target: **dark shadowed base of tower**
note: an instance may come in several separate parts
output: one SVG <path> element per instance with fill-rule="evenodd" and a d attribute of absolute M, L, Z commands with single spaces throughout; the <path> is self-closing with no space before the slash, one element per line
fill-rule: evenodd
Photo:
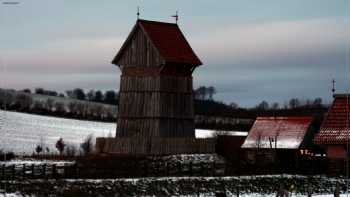
<path fill-rule="evenodd" d="M 184 154 L 190 154 L 211 153 L 215 153 L 215 149 L 216 139 L 207 139 L 185 138 L 178 137 L 172 138 L 165 138 L 155 137 L 148 139 L 143 138 L 139 137 L 121 137 L 117 138 L 96 138 L 96 152 L 99 153 L 115 154 L 130 155 L 161 155 Z"/>

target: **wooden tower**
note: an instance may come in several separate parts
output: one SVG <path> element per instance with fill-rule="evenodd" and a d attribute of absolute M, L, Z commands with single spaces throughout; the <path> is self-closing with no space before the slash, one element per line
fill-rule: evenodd
<path fill-rule="evenodd" d="M 116 137 L 132 137 L 136 136 L 149 137 L 195 137 L 193 100 L 192 73 L 196 67 L 202 64 L 189 45 L 179 28 L 177 24 L 142 20 L 138 20 L 127 39 L 114 59 L 112 63 L 119 66 L 122 72 L 120 86 L 120 95 Z"/>
<path fill-rule="evenodd" d="M 210 152 L 214 151 L 214 143 L 203 140 L 199 140 L 195 139 L 192 74 L 196 67 L 202 64 L 192 49 L 179 28 L 177 24 L 142 20 L 137 21 L 131 32 L 112 62 L 113 64 L 118 65 L 121 71 L 120 92 L 116 136 L 114 139 L 108 138 L 98 138 L 96 143 L 98 149 L 105 152 L 123 154 L 166 154 L 185 153 Z M 103 149 L 98 147 L 104 145 Z"/>

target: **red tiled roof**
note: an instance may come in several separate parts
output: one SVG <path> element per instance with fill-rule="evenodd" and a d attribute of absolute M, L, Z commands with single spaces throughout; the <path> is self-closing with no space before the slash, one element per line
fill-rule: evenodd
<path fill-rule="evenodd" d="M 315 143 L 320 144 L 346 144 L 348 141 L 350 144 L 350 132 L 349 128 L 350 112 L 349 114 L 350 108 L 350 95 L 334 95 L 335 98 L 331 107 L 321 127 L 320 132 L 315 138 Z"/>
<path fill-rule="evenodd" d="M 201 62 L 192 49 L 184 36 L 181 31 L 177 24 L 150 21 L 142 20 L 138 20 L 138 22 L 144 29 L 155 46 L 159 51 L 160 54 L 162 55 L 166 62 L 177 63 L 184 63 L 194 65 L 201 65 Z"/>
<path fill-rule="evenodd" d="M 173 23 L 169 23 L 152 21 L 142 20 L 138 20 L 135 27 L 139 26 L 146 34 L 160 54 L 164 59 L 166 63 L 183 64 L 187 65 L 196 66 L 202 65 L 202 63 L 194 52 L 184 36 L 181 31 L 178 25 Z M 115 62 L 119 55 L 112 61 Z"/>
<path fill-rule="evenodd" d="M 246 139 L 241 148 L 272 148 L 285 149 L 298 149 L 301 145 L 308 130 L 312 122 L 312 117 L 258 117 L 255 122 Z"/>

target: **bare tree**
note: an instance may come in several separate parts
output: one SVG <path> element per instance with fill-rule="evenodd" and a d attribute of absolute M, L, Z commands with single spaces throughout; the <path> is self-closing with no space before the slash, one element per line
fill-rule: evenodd
<path fill-rule="evenodd" d="M 322 106 L 322 98 L 316 98 L 313 102 L 313 106 L 320 107 L 318 106 Z"/>
<path fill-rule="evenodd" d="M 74 101 L 73 101 L 69 103 L 68 106 L 69 113 L 76 113 L 77 109 L 77 103 Z"/>
<path fill-rule="evenodd" d="M 25 94 L 21 93 L 19 94 L 17 94 L 15 98 L 15 102 L 19 105 L 21 109 L 19 110 L 25 110 L 30 108 L 33 102 L 33 101 L 30 95 Z"/>
<path fill-rule="evenodd" d="M 216 94 L 216 89 L 212 86 L 211 86 L 207 88 L 207 92 L 209 97 L 209 100 L 213 100 L 213 95 Z"/>
<path fill-rule="evenodd" d="M 261 147 L 262 139 L 262 135 L 260 131 L 257 135 L 256 140 L 256 145 L 257 149 L 260 149 Z"/>
<path fill-rule="evenodd" d="M 298 98 L 292 98 L 289 102 L 289 107 L 292 109 L 296 109 L 294 108 L 300 107 L 300 102 Z"/>
<path fill-rule="evenodd" d="M 228 105 L 233 109 L 238 109 L 239 107 L 239 105 L 237 103 L 233 102 Z"/>
<path fill-rule="evenodd" d="M 269 109 L 269 105 L 268 102 L 264 101 L 263 101 L 257 105 L 256 108 L 256 109 L 261 110 L 268 110 Z"/>
<path fill-rule="evenodd" d="M 66 112 L 64 104 L 61 102 L 55 102 L 54 107 L 56 112 L 61 113 L 65 113 Z"/>
<path fill-rule="evenodd" d="M 52 98 L 48 98 L 46 101 L 46 108 L 50 113 L 53 109 L 54 105 L 54 100 Z"/>
<path fill-rule="evenodd" d="M 44 151 L 45 141 L 43 136 L 41 136 L 38 144 L 36 145 L 35 150 L 36 153 L 39 154 Z"/>
<path fill-rule="evenodd" d="M 279 103 L 275 102 L 274 102 L 271 107 L 271 109 L 275 110 L 279 109 Z"/>
<path fill-rule="evenodd" d="M 43 111 L 44 109 L 44 103 L 43 105 L 42 101 L 38 101 L 38 100 L 34 102 L 33 109 L 35 111 Z"/>
<path fill-rule="evenodd" d="M 56 147 L 60 154 L 61 155 L 62 155 L 66 146 L 66 145 L 62 138 L 60 138 L 56 143 L 55 147 Z"/>
<path fill-rule="evenodd" d="M 41 145 L 37 145 L 35 148 L 35 152 L 38 154 L 39 154 L 43 151 L 43 147 Z"/>
<path fill-rule="evenodd" d="M 90 90 L 86 95 L 88 101 L 94 101 L 95 95 L 95 91 L 94 90 Z"/>
<path fill-rule="evenodd" d="M 207 92 L 207 88 L 203 86 L 201 86 L 194 91 L 195 93 L 195 95 L 196 99 L 203 100 L 207 99 L 206 98 Z"/>
<path fill-rule="evenodd" d="M 75 146 L 72 144 L 68 144 L 65 149 L 65 154 L 68 156 L 72 157 L 77 155 L 77 150 L 76 146 Z"/>
<path fill-rule="evenodd" d="M 84 155 L 87 155 L 93 151 L 93 137 L 91 133 L 90 135 L 88 135 L 84 141 L 80 146 L 83 151 Z"/>

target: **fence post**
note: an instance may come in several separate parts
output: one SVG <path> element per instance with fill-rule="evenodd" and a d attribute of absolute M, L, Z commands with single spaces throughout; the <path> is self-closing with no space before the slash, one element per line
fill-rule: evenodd
<path fill-rule="evenodd" d="M 157 163 L 156 168 L 156 176 L 160 176 L 160 162 L 155 162 Z"/>
<path fill-rule="evenodd" d="M 147 160 L 145 163 L 144 161 L 144 166 L 145 174 L 146 178 L 148 175 L 148 165 Z"/>
<path fill-rule="evenodd" d="M 12 167 L 12 180 L 16 179 L 15 178 L 15 172 L 16 174 L 15 168 L 15 164 L 13 164 Z"/>
<path fill-rule="evenodd" d="M 63 178 L 67 178 L 67 173 L 66 164 L 63 164 L 62 168 L 63 170 Z"/>
<path fill-rule="evenodd" d="M 77 163 L 75 163 L 74 166 L 74 178 L 78 178 L 78 173 L 79 175 Z"/>
<path fill-rule="evenodd" d="M 2 179 L 5 180 L 5 169 L 6 167 L 4 163 L 2 166 Z"/>
<path fill-rule="evenodd" d="M 52 178 L 56 179 L 56 164 L 53 164 L 52 167 Z"/>
<path fill-rule="evenodd" d="M 32 175 L 31 173 L 33 179 L 35 176 L 35 167 L 33 163 L 31 166 Z"/>
<path fill-rule="evenodd" d="M 212 166 L 212 176 L 215 176 L 216 172 L 216 165 L 215 161 L 213 161 Z"/>
<path fill-rule="evenodd" d="M 192 176 L 193 176 L 193 165 L 192 160 L 189 164 L 189 175 Z"/>
<path fill-rule="evenodd" d="M 168 162 L 166 162 L 166 176 L 169 176 L 170 174 L 170 167 Z"/>
<path fill-rule="evenodd" d="M 46 164 L 43 164 L 42 169 L 42 177 L 45 178 L 46 178 Z"/>
<path fill-rule="evenodd" d="M 177 171 L 178 176 L 180 176 L 182 172 L 182 167 L 180 162 L 178 162 L 177 165 L 177 169 L 178 173 Z"/>
<path fill-rule="evenodd" d="M 26 171 L 26 164 L 23 164 L 22 175 L 22 179 L 25 179 Z"/>
<path fill-rule="evenodd" d="M 200 167 L 200 176 L 204 176 L 204 170 L 203 163 L 201 162 L 199 163 Z"/>

